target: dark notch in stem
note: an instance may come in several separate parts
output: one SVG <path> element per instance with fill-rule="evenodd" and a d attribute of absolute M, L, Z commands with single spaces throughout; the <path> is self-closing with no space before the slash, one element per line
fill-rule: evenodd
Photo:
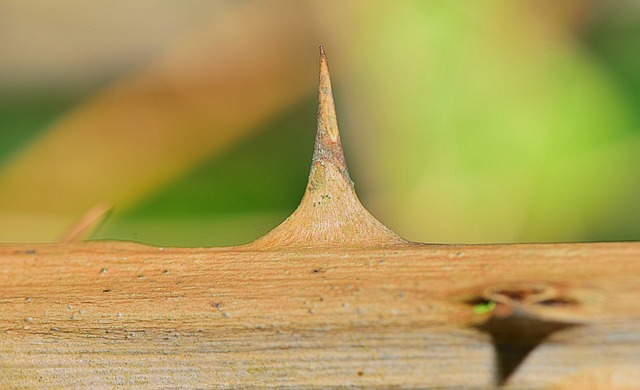
<path fill-rule="evenodd" d="M 489 286 L 484 289 L 480 296 L 466 302 L 473 305 L 492 303 L 489 316 L 481 323 L 475 324 L 474 327 L 490 335 L 495 354 L 495 385 L 500 386 L 506 385 L 519 368 L 525 361 L 529 354 L 542 344 L 554 333 L 568 328 L 581 325 L 583 321 L 579 315 L 581 306 L 580 301 L 571 295 L 571 290 L 546 283 L 514 283 L 505 285 Z"/>

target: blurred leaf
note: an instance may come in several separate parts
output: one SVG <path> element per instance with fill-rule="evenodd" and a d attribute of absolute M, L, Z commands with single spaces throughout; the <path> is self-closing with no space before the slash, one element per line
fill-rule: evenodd
<path fill-rule="evenodd" d="M 77 96 L 54 91 L 34 93 L 17 92 L 4 92 L 0 98 L 0 166 L 15 155 L 33 139 L 43 131 L 47 125 L 75 104 L 79 100 Z"/>
<path fill-rule="evenodd" d="M 299 7 L 283 3 L 238 6 L 226 13 L 226 17 L 169 52 L 140 72 L 123 79 L 65 117 L 26 150 L 6 164 L 0 172 L 0 218 L 6 222 L 0 225 L 0 238 L 11 241 L 52 241 L 73 221 L 96 203 L 108 203 L 121 210 L 216 153 L 220 152 L 257 130 L 260 125 L 305 97 L 315 86 L 316 76 L 305 71 L 304 58 L 299 56 L 300 49 L 315 46 L 313 33 L 301 19 L 289 17 L 274 25 L 271 18 L 283 10 L 292 11 Z M 226 46 L 229 39 L 234 42 L 233 47 Z M 316 64 L 315 53 L 309 56 Z"/>
<path fill-rule="evenodd" d="M 345 89 L 351 96 L 352 139 L 362 139 L 360 155 L 367 159 L 367 167 L 355 165 L 355 175 L 372 193 L 362 199 L 382 221 L 408 239 L 431 242 L 474 242 L 552 240 L 583 240 L 598 216 L 618 204 L 621 194 L 630 193 L 640 180 L 636 173 L 640 159 L 626 147 L 636 125 L 622 95 L 562 23 L 569 20 L 533 2 L 430 1 L 422 2 L 382 3 L 362 14 L 343 12 L 359 19 L 333 19 L 335 28 L 354 40 L 342 44 L 356 50 L 349 54 L 351 74 L 345 78 Z M 630 210 L 639 210 L 635 201 L 625 205 Z M 357 33 L 345 33 L 353 26 L 360 29 Z M 575 12 L 580 12 L 580 3 L 575 3 Z M 623 151 L 623 155 L 603 151 Z"/>
<path fill-rule="evenodd" d="M 278 224 L 291 213 L 300 200 L 306 184 L 314 141 L 316 97 L 314 96 L 256 132 L 255 136 L 229 149 L 220 155 L 212 157 L 196 169 L 173 181 L 165 188 L 139 201 L 137 205 L 119 215 L 114 216 L 107 226 L 98 233 L 97 238 L 115 238 L 136 240 L 163 245 L 206 246 L 219 246 L 245 243 L 262 235 Z M 168 233 L 161 233 L 165 227 Z M 175 227 L 167 228 L 175 222 Z"/>

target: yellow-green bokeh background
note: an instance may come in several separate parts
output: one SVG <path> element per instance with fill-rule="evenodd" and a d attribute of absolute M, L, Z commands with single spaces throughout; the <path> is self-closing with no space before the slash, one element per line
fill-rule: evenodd
<path fill-rule="evenodd" d="M 283 220 L 295 207 L 304 190 L 314 137 L 318 44 L 323 44 L 329 56 L 345 153 L 359 196 L 374 215 L 407 239 L 426 242 L 494 242 L 636 240 L 640 238 L 640 7 L 632 1 L 274 1 L 210 1 L 90 2 L 66 0 L 49 4 L 30 1 L 1 1 L 0 57 L 0 242 L 54 242 L 92 203 L 113 203 L 114 213 L 93 238 L 134 240 L 159 245 L 202 246 L 239 244 L 255 239 Z M 135 138 L 123 130 L 136 121 Z M 136 168 L 153 161 L 153 170 Z M 92 184 L 107 189 L 91 192 Z"/>

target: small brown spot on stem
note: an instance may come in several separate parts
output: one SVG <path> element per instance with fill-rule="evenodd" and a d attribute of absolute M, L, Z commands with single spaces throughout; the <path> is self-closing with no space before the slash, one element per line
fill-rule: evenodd
<path fill-rule="evenodd" d="M 37 253 L 38 252 L 34 249 L 28 249 L 26 250 L 17 250 L 13 253 L 16 254 L 27 254 L 32 255 Z"/>

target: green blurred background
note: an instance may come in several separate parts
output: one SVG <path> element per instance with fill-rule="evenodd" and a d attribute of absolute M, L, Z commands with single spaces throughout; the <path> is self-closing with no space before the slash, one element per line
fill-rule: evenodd
<path fill-rule="evenodd" d="M 476 243 L 495 242 L 637 240 L 640 234 L 640 3 L 635 1 L 539 1 L 206 1 L 92 2 L 69 0 L 53 2 L 0 0 L 0 209 L 0 242 L 54 242 L 89 208 L 102 202 L 113 206 L 114 213 L 92 238 L 132 240 L 159 245 L 196 246 L 232 245 L 252 241 L 278 224 L 295 208 L 305 188 L 315 130 L 318 44 L 323 44 L 329 56 L 346 159 L 363 204 L 384 223 L 407 239 L 418 241 Z"/>

